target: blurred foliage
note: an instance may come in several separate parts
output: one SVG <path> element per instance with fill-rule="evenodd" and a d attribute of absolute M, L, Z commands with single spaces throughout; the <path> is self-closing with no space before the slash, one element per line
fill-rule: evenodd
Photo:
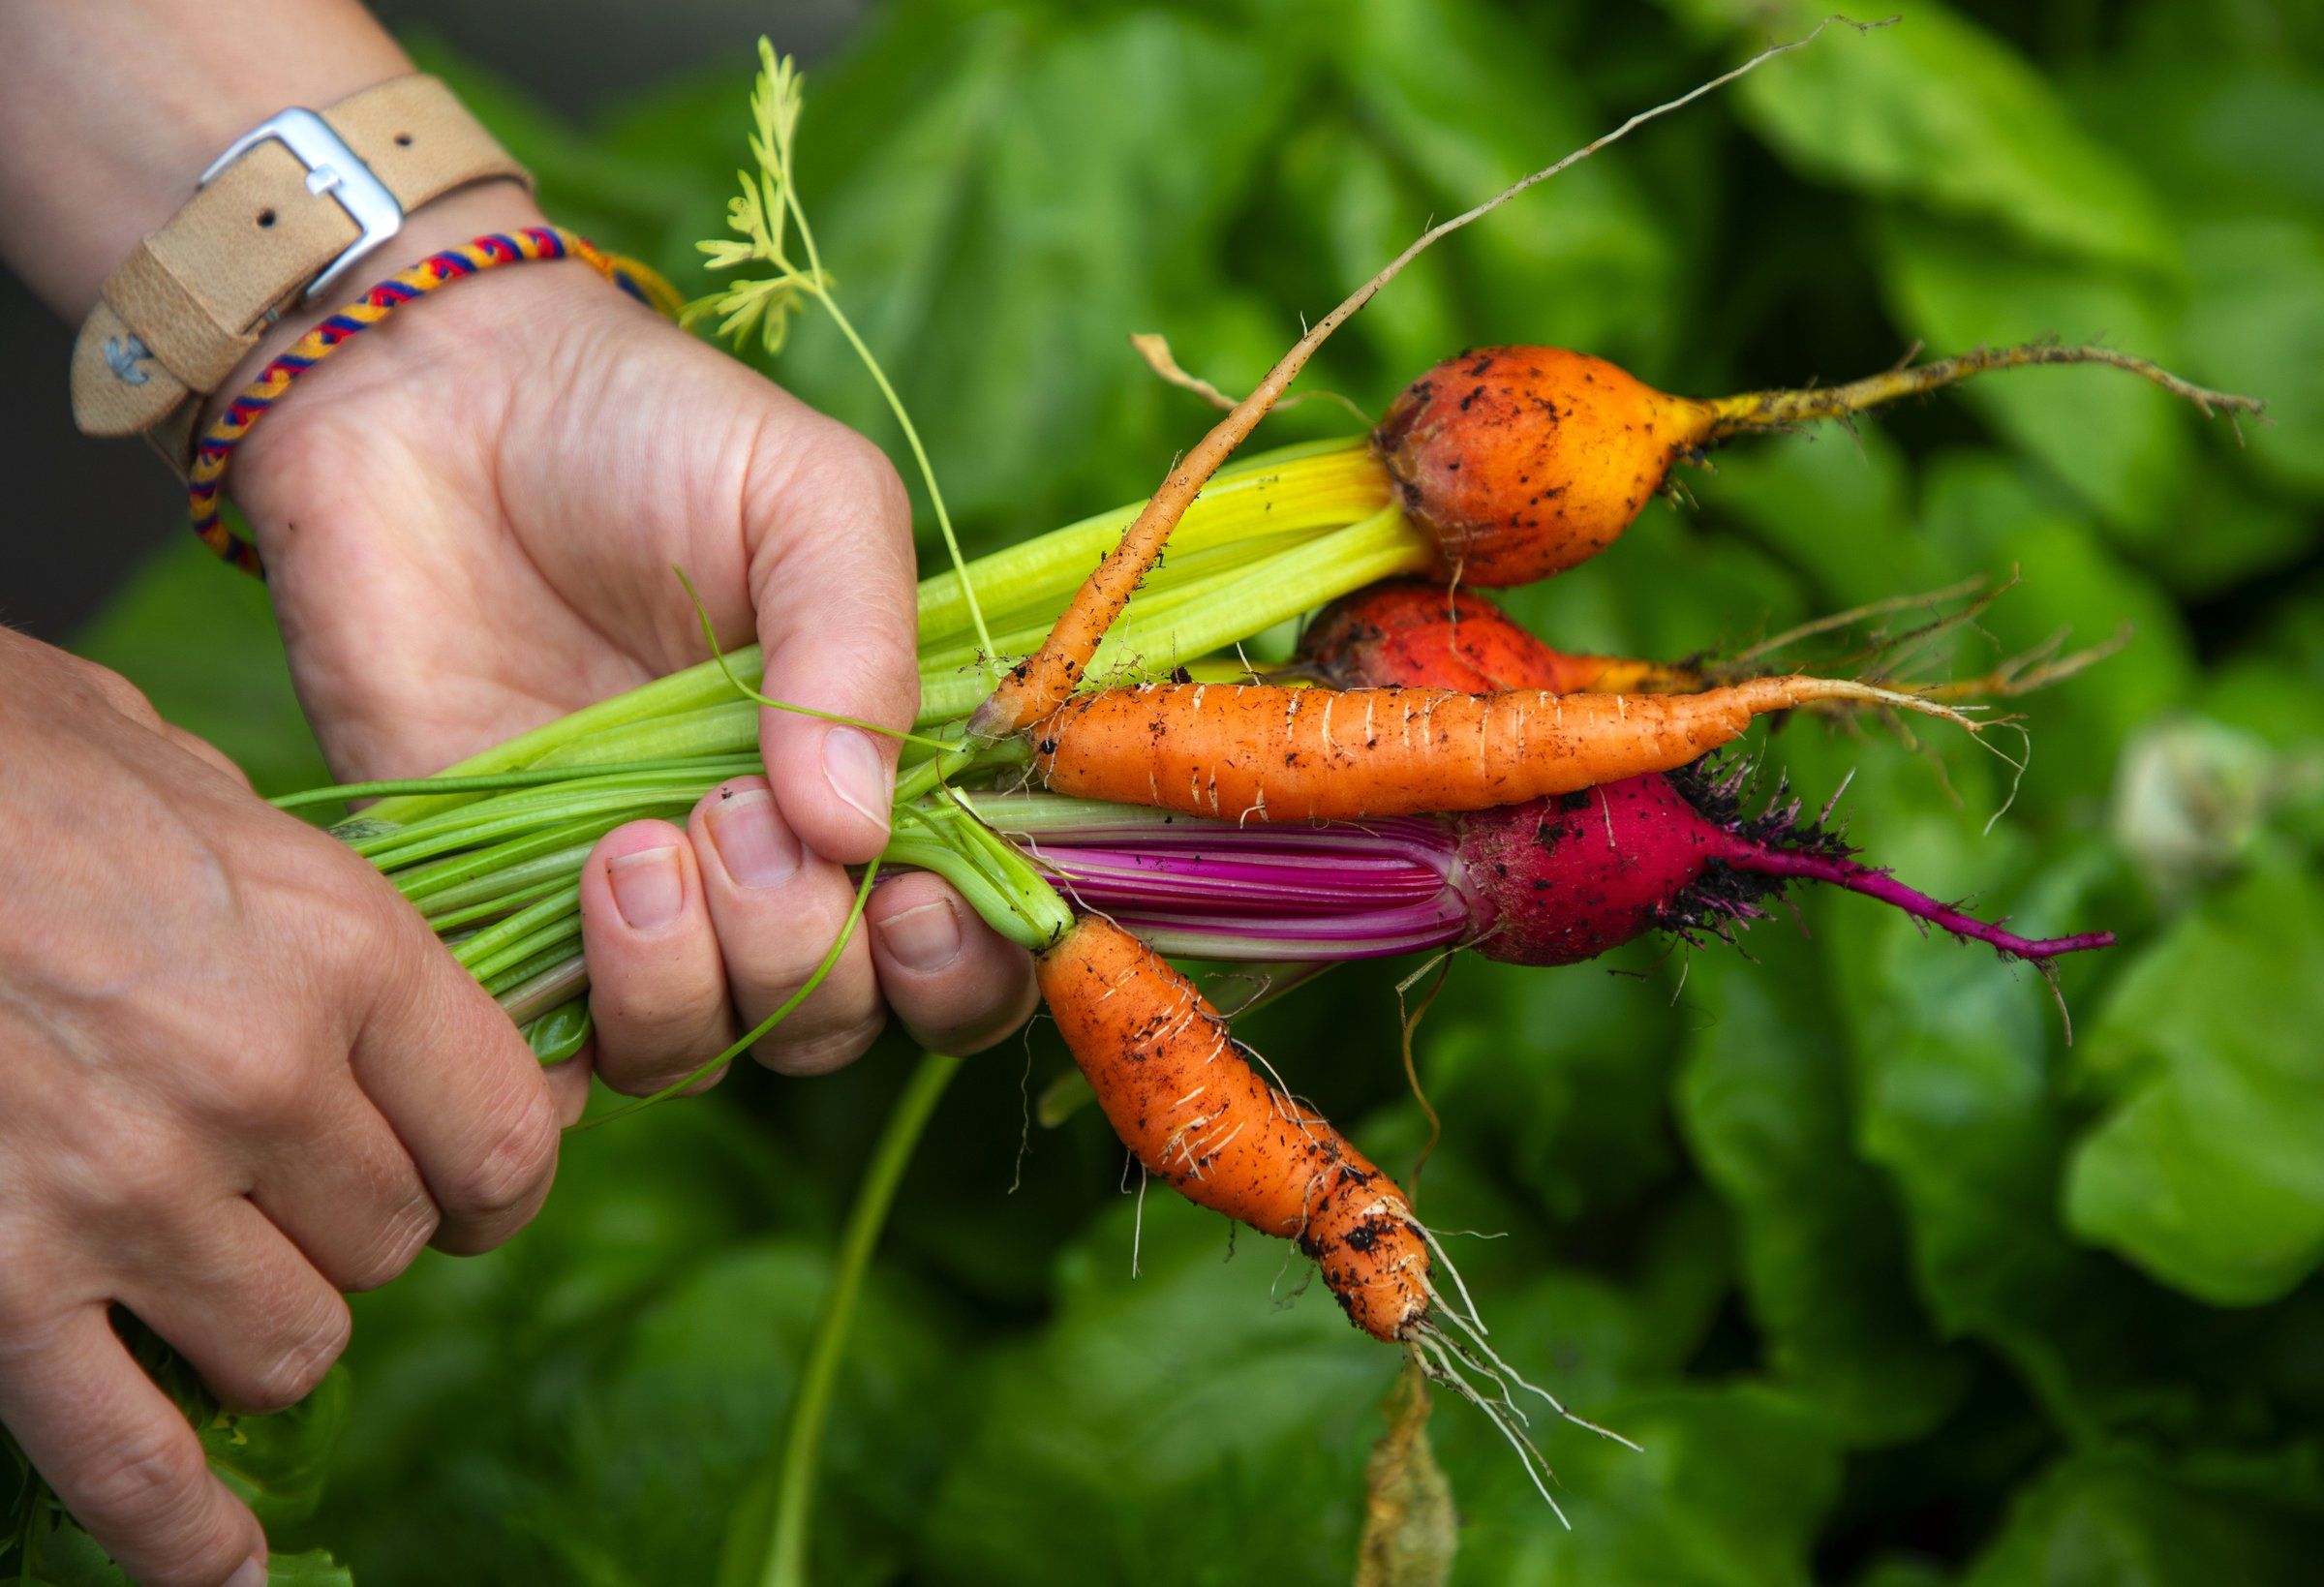
<path fill-rule="evenodd" d="M 2067 629 L 2082 643 L 2135 625 L 2128 651 L 2029 704 L 2034 756 L 2004 818 L 2010 770 L 1971 744 L 1780 729 L 1769 750 L 1819 802 L 1852 769 L 1851 832 L 1877 861 L 2040 931 L 2114 926 L 2124 946 L 2064 966 L 2074 1046 L 2043 983 L 1846 897 L 1805 898 L 1744 945 L 1541 973 L 1461 962 L 1418 1045 L 1446 1138 L 1420 1189 L 1432 1222 L 1506 1236 L 1452 1244 L 1505 1354 L 1647 1451 L 1552 1434 L 1575 1533 L 1557 1531 L 1483 1419 L 1446 1401 L 1430 1425 L 1461 1519 L 1455 1581 L 2027 1587 L 2312 1582 L 2324 1543 L 2324 10 L 2284 0 L 1906 4 L 1895 27 L 1825 40 L 1583 167 L 1428 256 L 1325 350 L 1310 379 L 1377 411 L 1401 381 L 1461 344 L 1521 339 L 1585 346 L 1669 388 L 1712 392 L 1866 374 L 1902 354 L 2042 334 L 2111 342 L 2272 404 L 2240 437 L 2106 371 L 2031 371 L 1835 432 L 1739 444 L 1605 558 L 1511 604 L 1559 643 L 1673 656 L 1750 639 L 1820 612 L 1980 573 L 2023 575 L 1958 665 Z M 1206 418 L 1131 356 L 1126 332 L 1164 329 L 1186 366 L 1235 388 L 1419 229 L 1823 11 L 1827 0 L 1667 0 L 1659 8 L 1452 0 L 1213 0 L 1174 9 L 899 0 L 810 84 L 800 178 L 841 291 L 919 417 L 973 543 L 994 544 L 1140 494 Z M 1357 1337 L 1279 1249 L 1157 1195 L 1135 1241 L 1116 1147 L 1091 1113 L 1030 1139 L 1014 1196 L 1024 1103 L 1062 1062 L 1045 1034 L 967 1070 L 907 1180 L 841 1389 L 814 1564 L 821 1582 L 1332 1582 L 1350 1578 L 1393 1355 Z M 708 1578 L 728 1511 L 783 1413 L 843 1202 L 899 1072 L 900 1044 L 831 1081 L 739 1076 L 719 1094 L 569 1142 L 559 1194 L 532 1233 L 491 1259 L 436 1260 L 358 1306 L 348 1430 L 321 1511 L 277 1537 L 332 1548 L 366 1585 L 455 1579 L 639 1583 Z M 584 134 L 456 62 L 439 60 L 536 171 L 553 214 L 699 284 L 690 240 L 714 229 L 740 151 L 749 39 L 724 71 L 639 96 Z M 258 594 L 182 547 L 141 574 L 87 644 L 277 787 L 314 775 Z M 1361 973 L 1255 1015 L 1247 1031 L 1289 1078 L 1400 1171 L 1425 1133 L 1394 1061 L 1392 976 Z M 893 441 L 827 327 L 804 324 L 780 374 L 815 402 Z M 1335 428 L 1313 404 L 1269 424 L 1280 441 Z"/>

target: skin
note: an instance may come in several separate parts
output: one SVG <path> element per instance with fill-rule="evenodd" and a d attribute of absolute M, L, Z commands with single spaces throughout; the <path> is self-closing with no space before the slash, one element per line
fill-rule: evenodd
<path fill-rule="evenodd" d="M 1337 820 L 1471 810 L 1516 803 L 1687 764 L 1743 733 L 1755 716 L 1826 697 L 1912 702 L 1846 681 L 1796 677 L 1766 678 L 1685 695 L 1559 694 L 1533 689 L 1480 695 L 1431 688 L 1304 689 L 1264 685 L 1151 685 L 1081 696 L 1031 731 L 1036 773 L 1056 792 L 1244 821 Z"/>
<path fill-rule="evenodd" d="M 1187 980 L 1139 939 L 1100 917 L 1088 916 L 1039 960 L 1040 985 L 1058 1028 L 1116 1131 L 1147 1170 L 1195 1203 L 1280 1238 L 1294 1239 L 1313 1259 L 1354 1324 L 1385 1343 L 1408 1338 L 1429 1309 L 1429 1256 L 1401 1190 L 1326 1120 L 1269 1084 L 1242 1056 L 1221 1018 Z"/>
<path fill-rule="evenodd" d="M 215 1581 L 264 1553 L 250 1514 L 208 1471 L 191 1427 L 132 1361 L 107 1321 L 107 1304 L 126 1306 L 187 1356 L 229 1407 L 274 1411 L 305 1395 L 341 1351 L 350 1324 L 340 1293 L 385 1283 L 429 1241 L 455 1253 L 490 1249 L 523 1227 L 548 1192 L 562 1122 L 579 1113 L 576 1077 L 546 1077 L 508 1022 L 384 881 L 334 840 L 260 802 L 223 755 L 170 727 L 120 678 L 0 628 L 0 1417 L 81 1518 L 142 1580 Z"/>
<path fill-rule="evenodd" d="M 287 1403 L 335 1358 L 347 1326 L 334 1291 L 390 1277 L 423 1241 L 476 1251 L 513 1235 L 546 1190 L 558 1107 L 512 1029 L 379 878 L 333 843 L 258 802 L 213 752 L 154 722 L 125 684 L 13 636 L 0 652 L 11 751 L 0 771 L 0 876 L 9 879 L 0 1045 L 0 1414 L 71 1510 L 139 1580 L 177 1585 L 262 1579 L 265 1541 L 103 1328 L 104 1301 L 120 1301 L 184 1352 L 229 1403 Z M 417 776 L 702 656 L 673 563 L 695 578 L 727 643 L 764 642 L 775 695 L 901 729 L 915 706 L 908 503 L 877 449 L 570 263 L 519 266 L 461 283 L 348 347 L 251 434 L 227 481 L 260 540 L 298 690 L 338 777 Z M 0 9 L 0 256 L 69 321 L 83 318 L 115 262 L 176 209 L 218 149 L 284 106 L 321 106 L 412 69 L 399 47 L 350 0 L 246 0 L 220 13 L 155 0 L 25 0 Z M 684 827 L 642 822 L 607 836 L 584 876 L 584 926 L 600 1040 L 556 1078 L 568 1114 L 592 1068 L 616 1089 L 639 1092 L 691 1067 L 790 991 L 825 949 L 848 889 L 841 870 L 882 845 L 894 740 L 784 716 L 766 724 L 767 775 Z M 917 1037 L 958 1053 L 996 1039 L 1030 1010 L 1031 964 L 930 877 L 881 886 L 860 935 L 817 994 L 756 1056 L 790 1073 L 825 1071 L 863 1052 L 891 1006 Z M 366 283 L 473 235 L 541 221 L 518 185 L 493 182 L 428 204 L 355 272 Z M 333 305 L 293 308 L 224 387 L 229 394 Z"/>

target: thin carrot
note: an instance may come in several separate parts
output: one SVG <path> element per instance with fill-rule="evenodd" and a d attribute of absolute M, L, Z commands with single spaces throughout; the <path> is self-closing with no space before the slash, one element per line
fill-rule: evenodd
<path fill-rule="evenodd" d="M 1428 1319 L 1433 1297 L 1427 1242 L 1398 1187 L 1327 1121 L 1265 1081 L 1242 1055 L 1223 1020 L 1189 982 L 1139 939 L 1101 917 L 1088 916 L 1039 960 L 1039 985 L 1061 1032 L 1119 1136 L 1147 1171 L 1192 1201 L 1277 1237 L 1295 1240 L 1321 1267 L 1326 1282 L 1357 1327 L 1384 1342 L 1409 1341 Z"/>
<path fill-rule="evenodd" d="M 1217 1014 L 1191 984 L 1146 944 L 1101 916 L 1085 915 L 1037 960 L 1040 987 L 1066 1043 L 1118 1136 L 1145 1167 L 1196 1204 L 1298 1244 L 1313 1260 L 1352 1323 L 1376 1339 L 1405 1346 L 1425 1375 L 1483 1409 L 1518 1454 L 1541 1494 L 1563 1519 L 1545 1480 L 1549 1474 L 1514 1394 L 1535 1394 L 1554 1413 L 1621 1443 L 1629 1442 L 1567 1411 L 1555 1398 L 1526 1381 L 1492 1350 L 1461 1282 L 1433 1236 L 1414 1216 L 1404 1192 L 1326 1120 L 1261 1077 Z M 1439 1290 L 1433 1276 L 1441 1265 L 1451 1290 Z"/>
<path fill-rule="evenodd" d="M 1304 333 L 1251 392 L 1234 407 L 1172 470 L 1137 518 L 1058 617 L 1041 650 L 1013 666 L 969 720 L 970 737 L 989 742 L 1018 731 L 1056 711 L 1078 686 L 1098 645 L 1160 556 L 1170 534 L 1206 483 L 1269 411 L 1326 339 L 1433 243 L 1626 136 L 1630 132 L 1749 73 L 1772 57 L 1808 45 L 1829 25 L 1829 17 L 1797 40 L 1768 47 L 1733 69 L 1670 101 L 1631 116 L 1623 124 L 1458 215 L 1430 228 Z"/>
<path fill-rule="evenodd" d="M 1373 816 L 1458 812 L 1514 804 L 1684 765 L 1741 735 L 1755 716 L 1834 698 L 1917 711 L 1974 726 L 1956 713 L 1914 696 L 1845 680 L 1783 675 L 1675 696 L 1526 690 L 1478 695 L 1429 688 L 1320 689 L 1263 685 L 1162 684 L 1078 696 L 1031 730 L 1034 770 L 1054 791 L 1240 820 L 1351 820 Z"/>

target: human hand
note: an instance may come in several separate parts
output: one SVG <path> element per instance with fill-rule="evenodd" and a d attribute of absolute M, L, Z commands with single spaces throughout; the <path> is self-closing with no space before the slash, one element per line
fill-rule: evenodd
<path fill-rule="evenodd" d="M 198 1584 L 262 1581 L 265 1543 L 255 1518 L 209 1471 L 192 1426 L 135 1363 L 109 1322 L 108 1306 L 125 1306 L 188 1359 L 229 1409 L 276 1411 L 304 1397 L 342 1351 L 350 1324 L 341 1290 L 368 1289 L 399 1273 L 428 1241 L 464 1254 L 497 1246 L 529 1220 L 548 1191 L 561 1124 L 585 1099 L 574 1079 L 550 1080 L 500 1011 L 387 884 L 340 843 L 260 801 L 224 756 L 161 719 L 120 677 L 0 628 L 0 1419 L 89 1533 L 142 1582 Z"/>
<path fill-rule="evenodd" d="M 771 696 L 899 730 L 909 726 L 917 701 L 909 502 L 891 466 L 872 443 L 634 304 L 580 263 L 531 264 L 468 281 L 369 333 L 314 375 L 241 445 L 228 486 L 260 535 L 299 690 L 336 772 L 348 778 L 422 775 L 583 705 L 701 659 L 698 620 L 670 567 L 691 574 L 724 645 L 762 640 Z M 688 1071 L 796 991 L 837 936 L 854 891 L 843 868 L 874 857 L 885 841 L 897 741 L 850 727 L 772 711 L 761 717 L 765 778 L 736 779 L 702 802 L 686 827 L 641 821 L 609 834 L 585 867 L 582 897 L 598 1070 L 618 1089 L 648 1091 Z M 1023 1022 L 1033 1000 L 1029 963 L 933 877 L 911 874 L 882 885 L 826 983 L 758 1051 L 762 1060 L 789 1073 L 823 1071 L 855 1057 L 880 1027 L 882 992 L 922 1041 L 957 1053 L 987 1045 Z M 444 200 L 416 216 L 410 255 L 539 220 L 514 188 L 499 185 Z"/>

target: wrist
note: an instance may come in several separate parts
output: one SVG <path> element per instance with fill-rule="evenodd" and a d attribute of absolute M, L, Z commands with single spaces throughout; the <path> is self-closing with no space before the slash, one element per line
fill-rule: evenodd
<path fill-rule="evenodd" d="M 291 305 L 269 328 L 203 406 L 195 433 L 201 434 L 234 396 L 259 376 L 268 362 L 369 287 L 436 254 L 482 235 L 543 226 L 548 223 L 529 191 L 515 180 L 495 180 L 457 190 L 410 212 L 396 235 L 363 259 L 354 275 L 319 300 Z M 462 296 L 489 284 L 482 280 L 458 285 Z M 377 357 L 385 340 L 371 336 L 369 356 Z M 316 371 L 317 380 L 328 380 L 327 372 Z"/>
<path fill-rule="evenodd" d="M 110 271 L 187 199 L 202 171 L 231 140 L 286 106 L 322 107 L 413 70 L 407 54 L 353 0 L 238 0 L 229 8 L 196 7 L 169 0 L 91 5 L 82 0 L 0 5 L 0 255 L 67 320 L 85 320 Z"/>

